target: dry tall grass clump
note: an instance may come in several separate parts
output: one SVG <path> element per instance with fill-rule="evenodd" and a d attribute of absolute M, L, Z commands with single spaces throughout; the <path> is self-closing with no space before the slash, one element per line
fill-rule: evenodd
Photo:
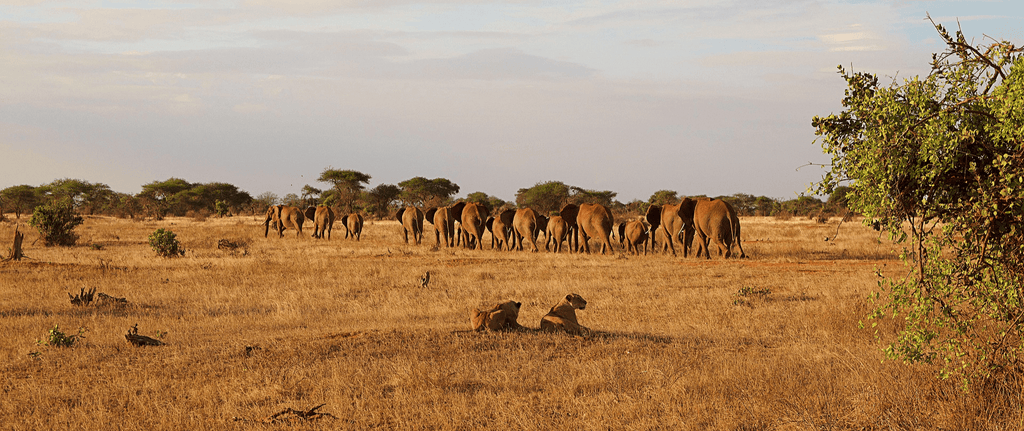
<path fill-rule="evenodd" d="M 79 229 L 80 246 L 44 248 L 30 232 L 24 241 L 27 260 L 0 264 L 0 374 L 4 392 L 0 413 L 10 429 L 269 429 L 265 418 L 286 411 L 330 413 L 317 419 L 297 419 L 288 423 L 300 429 L 1007 429 L 1021 422 L 1021 392 L 962 392 L 951 383 L 934 380 L 934 368 L 882 361 L 873 331 L 887 337 L 895 328 L 857 329 L 869 308 L 865 298 L 877 285 L 876 269 L 888 275 L 906 273 L 885 238 L 855 222 L 828 221 L 742 218 L 747 259 L 686 259 L 662 254 L 630 256 L 617 249 L 613 256 L 435 248 L 431 236 L 420 246 L 404 244 L 397 222 L 367 221 L 361 240 L 263 237 L 261 221 L 248 218 L 175 218 L 142 223 L 91 216 Z M 594 334 L 583 337 L 536 331 L 545 312 L 568 293 L 578 293 L 589 302 L 576 316 Z M 518 322 L 530 331 L 471 332 L 469 311 L 509 300 L 522 302 Z M 173 230 L 187 252 L 177 259 L 158 258 L 146 238 L 159 228 Z M 74 306 L 67 296 L 92 288 L 128 302 L 117 306 Z M 85 334 L 69 348 L 37 344 L 56 325 L 69 332 Z M 124 337 L 132 327 L 163 345 L 134 347 Z M 15 224 L 1 223 L 0 239 L 13 238 Z M 430 280 L 425 288 L 421 279 L 429 270 Z"/>

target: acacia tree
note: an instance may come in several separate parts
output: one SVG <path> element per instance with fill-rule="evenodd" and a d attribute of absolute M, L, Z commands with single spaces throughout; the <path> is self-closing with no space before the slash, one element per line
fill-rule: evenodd
<path fill-rule="evenodd" d="M 988 379 L 1006 370 L 1020 372 L 1024 335 L 1024 127 L 1024 65 L 1019 48 L 1003 40 L 979 47 L 970 45 L 959 30 L 953 37 L 940 25 L 934 25 L 948 48 L 933 57 L 929 76 L 883 86 L 873 74 L 840 72 L 848 85 L 843 102 L 845 112 L 812 119 L 824 151 L 832 157 L 831 166 L 815 189 L 817 195 L 831 195 L 842 184 L 850 184 L 845 196 L 848 207 L 866 216 L 865 223 L 877 222 L 903 249 L 901 256 L 908 265 L 909 276 L 883 279 L 873 299 L 876 308 L 869 317 L 892 320 L 902 326 L 894 340 L 887 340 L 886 354 L 890 358 L 941 365 L 941 378 L 958 377 L 966 385 Z"/>
<path fill-rule="evenodd" d="M 555 211 L 559 211 L 563 206 L 569 202 L 570 194 L 570 187 L 562 182 L 558 181 L 548 181 L 535 184 L 532 188 L 522 188 L 518 190 L 515 198 L 516 205 L 523 208 L 530 207 L 543 214 L 547 214 Z"/>
<path fill-rule="evenodd" d="M 425 207 L 428 206 L 441 206 L 447 203 L 460 189 L 458 185 L 445 178 L 427 179 L 423 177 L 415 177 L 408 180 L 398 183 L 398 185 L 402 190 L 401 198 L 409 205 Z"/>
<path fill-rule="evenodd" d="M 651 195 L 648 201 L 651 205 L 659 205 L 674 204 L 678 203 L 680 199 L 676 191 L 668 190 L 660 190 Z"/>
<path fill-rule="evenodd" d="M 403 191 L 397 186 L 392 184 L 380 184 L 366 192 L 366 200 L 371 211 L 375 215 L 379 218 L 387 218 L 390 212 L 390 207 L 397 200 Z"/>
<path fill-rule="evenodd" d="M 35 187 L 28 185 L 13 186 L 0 190 L 0 208 L 15 211 L 16 218 L 20 219 L 20 214 L 30 212 L 39 203 L 39 197 Z M 1 215 L 3 210 L 0 210 Z"/>
<path fill-rule="evenodd" d="M 509 203 L 497 197 L 489 195 L 479 191 L 467 194 L 465 201 L 483 204 L 485 206 L 494 210 L 498 210 Z"/>
<path fill-rule="evenodd" d="M 327 168 L 321 174 L 317 181 L 331 184 L 333 188 L 330 193 L 324 193 L 320 195 L 326 203 L 328 199 L 333 198 L 342 209 L 347 212 L 351 212 L 353 204 L 371 178 L 370 175 L 360 172 L 352 170 L 339 170 L 331 168 Z"/>

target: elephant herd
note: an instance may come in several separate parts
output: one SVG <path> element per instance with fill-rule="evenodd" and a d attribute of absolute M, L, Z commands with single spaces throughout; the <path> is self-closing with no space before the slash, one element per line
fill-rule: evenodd
<path fill-rule="evenodd" d="M 325 206 L 310 206 L 305 211 L 297 207 L 278 205 L 274 205 L 269 207 L 263 224 L 265 228 L 265 238 L 269 233 L 270 227 L 274 225 L 280 237 L 283 237 L 283 231 L 288 227 L 296 230 L 297 236 L 302 234 L 303 225 L 306 220 L 312 221 L 314 230 L 312 238 L 330 238 L 335 218 L 335 212 L 332 208 Z M 363 225 L 363 216 L 357 213 L 352 213 L 342 217 L 341 222 L 346 231 L 345 239 L 351 237 L 358 241 L 361 237 L 361 233 Z"/>
<path fill-rule="evenodd" d="M 411 233 L 415 244 L 420 244 L 424 233 L 424 220 L 433 225 L 437 246 L 453 247 L 462 245 L 471 249 L 482 249 L 485 229 L 491 234 L 491 248 L 495 250 L 521 250 L 539 251 L 538 240 L 541 235 L 545 236 L 544 250 L 560 253 L 564 241 L 570 252 L 590 252 L 590 239 L 597 240 L 601 253 L 614 253 L 611 239 L 616 233 L 620 245 L 628 252 L 635 254 L 655 250 L 655 244 L 661 242 L 663 250 L 676 255 L 676 248 L 681 246 L 684 257 L 688 256 L 688 250 L 696 238 L 696 256 L 710 258 L 710 243 L 714 243 L 720 256 L 731 257 L 733 242 L 739 249 L 740 257 L 746 257 L 741 244 L 739 219 L 734 208 L 725 201 L 706 198 L 684 198 L 677 204 L 651 205 L 644 217 L 618 224 L 615 230 L 612 212 L 605 206 L 597 204 L 566 204 L 557 215 L 546 216 L 530 208 L 506 209 L 494 215 L 481 203 L 459 202 L 450 206 L 429 209 L 425 212 L 411 206 L 400 209 L 394 217 L 401 223 L 404 240 L 407 244 Z M 301 235 L 304 221 L 313 221 L 313 238 L 330 238 L 335 218 L 335 210 L 326 206 L 311 206 L 304 210 L 290 206 L 276 205 L 269 208 L 264 222 L 266 238 L 272 224 L 281 238 L 286 227 L 294 229 Z M 341 222 L 346 230 L 346 238 L 360 239 L 364 218 L 356 212 L 342 217 Z"/>
<path fill-rule="evenodd" d="M 483 232 L 485 228 L 491 235 L 491 248 L 495 250 L 523 250 L 527 247 L 534 252 L 539 251 L 538 238 L 544 234 L 546 251 L 561 252 L 563 242 L 567 244 L 569 252 L 590 252 L 590 240 L 594 238 L 600 245 L 601 253 L 614 253 L 610 238 L 617 232 L 620 245 L 629 252 L 637 254 L 655 250 L 655 244 L 661 241 L 663 249 L 676 254 L 676 247 L 682 247 L 684 258 L 696 238 L 696 256 L 710 258 L 709 244 L 713 242 L 717 247 L 719 256 L 731 257 L 733 242 L 739 247 L 740 257 L 746 257 L 741 245 L 739 220 L 735 209 L 725 201 L 705 198 L 685 198 L 678 204 L 652 205 L 644 217 L 619 224 L 617 230 L 613 229 L 614 221 L 611 211 L 607 207 L 597 204 L 567 204 L 555 215 L 548 217 L 530 208 L 506 209 L 494 215 L 480 203 L 460 202 L 450 206 L 430 208 L 425 212 L 411 206 L 400 209 L 394 218 L 401 223 L 404 239 L 407 244 L 411 233 L 415 244 L 420 244 L 424 233 L 424 220 L 433 225 L 437 246 L 453 247 L 462 245 L 471 249 L 483 249 Z"/>

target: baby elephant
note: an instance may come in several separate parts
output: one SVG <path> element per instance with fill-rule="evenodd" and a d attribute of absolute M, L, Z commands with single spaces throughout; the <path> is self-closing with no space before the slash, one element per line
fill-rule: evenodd
<path fill-rule="evenodd" d="M 508 301 L 508 302 L 496 304 L 489 308 L 482 310 L 478 309 L 471 312 L 471 322 L 474 331 L 480 331 L 489 330 L 493 331 L 512 330 L 516 330 L 521 328 L 517 321 L 519 311 L 521 306 L 521 302 Z"/>
<path fill-rule="evenodd" d="M 574 310 L 578 309 L 582 310 L 586 308 L 587 303 L 580 295 L 573 293 L 567 295 L 546 314 L 542 319 L 540 323 L 540 330 L 549 332 L 562 331 L 575 335 L 586 335 L 591 330 L 579 324 Z"/>

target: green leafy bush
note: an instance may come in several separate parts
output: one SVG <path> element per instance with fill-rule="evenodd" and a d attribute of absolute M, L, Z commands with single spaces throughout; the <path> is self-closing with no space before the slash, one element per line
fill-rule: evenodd
<path fill-rule="evenodd" d="M 45 341 L 41 340 L 37 340 L 37 344 L 42 345 L 47 345 L 57 347 L 71 347 L 78 338 L 84 338 L 85 328 L 79 328 L 78 334 L 72 335 L 67 335 L 60 330 L 59 325 L 55 325 L 52 329 L 49 330 L 47 338 Z"/>
<path fill-rule="evenodd" d="M 229 211 L 229 207 L 227 203 L 218 199 L 215 203 L 215 212 L 219 217 L 223 217 L 227 216 Z"/>
<path fill-rule="evenodd" d="M 83 223 L 84 219 L 75 213 L 73 206 L 70 201 L 64 200 L 36 207 L 29 222 L 30 225 L 38 229 L 44 241 L 44 246 L 73 246 L 79 237 L 74 232 L 75 227 Z"/>
<path fill-rule="evenodd" d="M 876 75 L 839 70 L 848 85 L 843 101 L 844 112 L 812 119 L 824 150 L 833 162 L 814 192 L 820 195 L 836 193 L 842 184 L 849 187 L 844 196 L 850 209 L 866 216 L 864 222 L 888 234 L 902 248 L 900 258 L 907 263 L 907 272 L 880 279 L 879 291 L 870 296 L 875 310 L 868 316 L 890 359 L 938 365 L 943 378 L 958 377 L 967 389 L 972 383 L 999 382 L 998 375 L 1019 376 L 1024 355 L 1024 205 L 1024 70 L 1023 49 L 1003 40 L 973 47 L 959 30 L 953 35 L 939 24 L 935 27 L 948 49 L 934 55 L 929 76 L 880 82 Z M 895 332 L 879 324 L 885 320 L 899 326 Z"/>
<path fill-rule="evenodd" d="M 176 238 L 176 234 L 169 230 L 165 230 L 161 228 L 156 230 L 149 237 L 149 243 L 157 254 L 164 257 L 171 257 L 180 255 L 184 255 L 185 251 Z"/>

